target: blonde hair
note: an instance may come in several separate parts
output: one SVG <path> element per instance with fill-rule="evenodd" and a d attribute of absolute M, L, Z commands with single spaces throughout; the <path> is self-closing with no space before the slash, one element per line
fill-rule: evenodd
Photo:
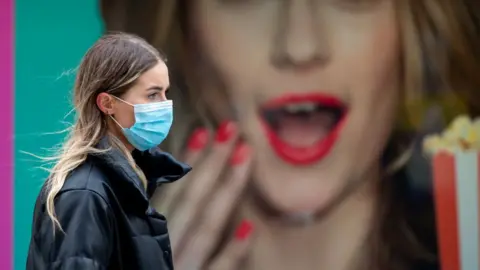
<path fill-rule="evenodd" d="M 474 113 L 480 113 L 480 99 L 476 98 L 476 94 L 480 88 L 480 78 L 477 74 L 480 69 L 479 19 L 476 14 L 480 10 L 478 1 L 468 0 L 433 0 L 429 1 L 409 0 L 396 0 L 396 7 L 403 45 L 402 60 L 402 82 L 404 103 L 400 110 L 399 129 L 394 132 L 385 155 L 386 159 L 385 166 L 391 174 L 396 174 L 405 166 L 411 152 L 412 138 L 418 127 L 415 118 L 419 117 L 431 100 L 440 101 L 446 110 L 445 117 L 452 118 L 459 110 Z M 166 146 L 174 153 L 181 151 L 187 136 L 198 124 L 209 125 L 216 120 L 209 116 L 209 107 L 203 98 L 204 92 L 198 90 L 198 83 L 191 83 L 199 79 L 193 70 L 196 66 L 191 61 L 198 58 L 189 35 L 191 31 L 188 26 L 189 9 L 187 0 L 160 0 L 145 9 L 140 2 L 129 0 L 112 8 L 110 1 L 102 1 L 102 14 L 108 30 L 138 29 L 137 33 L 158 47 L 165 48 L 175 68 L 180 70 L 182 75 L 177 82 L 185 86 L 174 93 L 182 111 L 176 111 L 177 118 L 181 118 L 172 128 L 174 133 L 186 135 L 183 137 L 171 137 Z M 416 238 L 405 225 L 405 216 L 402 198 L 395 197 L 395 181 L 389 180 L 380 182 L 385 206 L 379 218 L 380 225 L 376 247 L 379 259 L 375 263 L 383 269 L 392 269 L 392 250 L 393 243 L 400 247 L 396 252 L 407 258 L 419 257 L 417 253 L 424 253 Z M 143 9 L 136 12 L 126 12 L 127 8 Z"/>
<path fill-rule="evenodd" d="M 119 97 L 129 90 L 141 74 L 156 65 L 159 61 L 164 60 L 156 50 L 144 40 L 136 36 L 122 33 L 116 33 L 103 36 L 88 50 L 81 61 L 75 81 L 73 102 L 76 113 L 76 120 L 58 154 L 52 158 L 56 163 L 51 170 L 46 185 L 46 211 L 54 226 L 61 230 L 61 225 L 55 214 L 55 198 L 67 179 L 69 174 L 86 160 L 88 155 L 100 153 L 111 150 L 95 148 L 101 138 L 108 135 L 107 122 L 104 115 L 96 105 L 97 95 L 103 92 Z M 130 153 L 121 141 L 113 136 L 109 136 L 110 146 L 120 149 L 146 186 L 146 180 L 144 174 L 136 165 Z"/>

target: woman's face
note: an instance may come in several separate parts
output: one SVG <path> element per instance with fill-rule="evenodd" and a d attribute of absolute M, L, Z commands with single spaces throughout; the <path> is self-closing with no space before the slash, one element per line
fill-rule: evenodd
<path fill-rule="evenodd" d="M 122 133 L 121 128 L 131 128 L 135 123 L 134 105 L 139 104 L 144 104 L 165 101 L 166 99 L 166 92 L 170 85 L 168 69 L 166 65 L 163 61 L 159 61 L 156 65 L 139 76 L 134 84 L 123 94 L 117 98 L 112 95 L 105 93 L 99 94 L 97 98 L 97 105 L 101 111 L 108 115 L 112 116 L 112 118 L 107 118 L 109 125 L 109 130 L 114 134 L 125 144 L 128 149 L 133 150 L 134 148 Z"/>
<path fill-rule="evenodd" d="M 135 121 L 134 109 L 132 105 L 159 102 L 166 100 L 166 92 L 170 86 L 168 69 L 166 65 L 163 61 L 159 61 L 156 65 L 139 76 L 134 85 L 123 94 L 119 99 L 111 98 L 115 105 L 114 117 L 122 127 L 127 128 L 132 127 Z"/>
<path fill-rule="evenodd" d="M 391 130 L 399 97 L 398 81 L 399 69 L 399 35 L 394 0 L 192 0 L 192 17 L 190 23 L 202 56 L 226 86 L 232 106 L 246 139 L 256 151 L 256 160 L 254 172 L 254 184 L 270 205 L 285 213 L 306 213 L 321 211 L 353 185 L 361 180 L 375 177 L 379 169 L 379 160 Z M 217 113 L 224 115 L 232 114 L 218 108 Z M 211 102 L 212 107 L 219 103 L 212 97 Z"/>

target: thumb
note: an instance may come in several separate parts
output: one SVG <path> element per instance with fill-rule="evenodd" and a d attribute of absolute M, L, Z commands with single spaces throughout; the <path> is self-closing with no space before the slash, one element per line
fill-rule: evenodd
<path fill-rule="evenodd" d="M 234 239 L 230 241 L 222 252 L 216 257 L 208 268 L 210 270 L 214 270 L 237 269 L 247 253 L 250 245 L 253 231 L 254 228 L 252 223 L 244 219 L 237 228 L 235 232 Z"/>

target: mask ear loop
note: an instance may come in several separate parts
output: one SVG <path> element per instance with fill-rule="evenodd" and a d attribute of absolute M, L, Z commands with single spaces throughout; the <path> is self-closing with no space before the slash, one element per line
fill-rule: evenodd
<path fill-rule="evenodd" d="M 111 96 L 120 101 L 133 107 L 134 107 L 134 105 L 116 96 L 112 95 Z"/>
<path fill-rule="evenodd" d="M 116 119 L 111 115 L 109 115 L 110 117 L 120 128 L 124 129 Z"/>
<path fill-rule="evenodd" d="M 114 95 L 111 95 L 111 96 L 120 101 L 133 107 L 134 107 L 134 105 Z M 121 128 L 124 129 L 116 119 L 110 114 L 111 115 L 109 115 L 112 120 Z"/>

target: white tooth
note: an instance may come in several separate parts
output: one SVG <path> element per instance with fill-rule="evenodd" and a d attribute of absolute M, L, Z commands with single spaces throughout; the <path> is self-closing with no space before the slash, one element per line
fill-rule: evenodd
<path fill-rule="evenodd" d="M 287 105 L 284 107 L 286 111 L 290 113 L 305 112 L 311 112 L 315 110 L 316 106 L 314 103 L 298 103 L 296 104 L 291 104 Z"/>

